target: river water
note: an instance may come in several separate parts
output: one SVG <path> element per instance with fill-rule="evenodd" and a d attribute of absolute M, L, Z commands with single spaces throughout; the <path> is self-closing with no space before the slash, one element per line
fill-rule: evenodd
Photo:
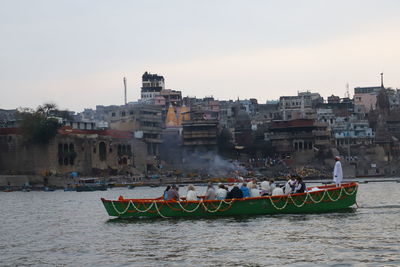
<path fill-rule="evenodd" d="M 359 209 L 352 211 L 323 214 L 259 216 L 251 217 L 233 217 L 206 219 L 147 219 L 125 220 L 109 218 L 101 202 L 100 197 L 116 199 L 120 194 L 127 198 L 154 197 L 161 195 L 164 188 L 156 188 L 114 189 L 106 191 L 88 192 L 0 192 L 0 266 L 192 266 L 265 266 L 270 265 L 315 266 L 400 266 L 400 183 L 389 182 L 363 184 L 359 186 L 358 199 Z M 180 188 L 181 193 L 186 192 L 185 188 Z M 204 191 L 204 187 L 197 190 Z"/>

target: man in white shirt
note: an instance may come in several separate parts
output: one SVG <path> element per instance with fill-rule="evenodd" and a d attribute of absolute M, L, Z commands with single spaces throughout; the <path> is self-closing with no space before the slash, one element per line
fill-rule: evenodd
<path fill-rule="evenodd" d="M 340 161 L 340 157 L 338 156 L 336 156 L 335 159 L 336 162 L 334 167 L 333 176 L 333 180 L 337 187 L 340 187 L 343 179 L 343 173 L 342 166 Z"/>
<path fill-rule="evenodd" d="M 216 191 L 216 199 L 221 200 L 225 199 L 227 195 L 227 190 L 226 190 L 224 185 L 219 183 L 218 188 Z"/>
<path fill-rule="evenodd" d="M 205 196 L 205 200 L 215 200 L 216 198 L 216 192 L 211 182 L 209 182 L 208 185 L 207 190 Z"/>

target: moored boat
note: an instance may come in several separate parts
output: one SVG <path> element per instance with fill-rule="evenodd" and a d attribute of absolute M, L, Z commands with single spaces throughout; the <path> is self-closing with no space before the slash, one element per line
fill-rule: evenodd
<path fill-rule="evenodd" d="M 76 186 L 76 191 L 78 192 L 97 191 L 106 191 L 107 189 L 107 185 L 103 182 L 96 178 L 83 178 L 85 179 L 80 179 L 77 185 Z"/>
<path fill-rule="evenodd" d="M 191 217 L 203 217 L 222 216 L 243 215 L 286 214 L 295 214 L 331 212 L 348 208 L 356 204 L 356 196 L 358 187 L 358 183 L 353 182 L 337 187 L 334 185 L 327 185 L 315 187 L 309 187 L 307 192 L 295 194 L 274 196 L 266 196 L 250 198 L 217 200 L 181 201 L 166 201 L 161 198 L 153 199 L 126 199 L 120 196 L 118 200 L 111 200 L 101 199 L 106 210 L 110 216 L 125 218 L 136 218 L 143 217 L 152 218 Z"/>

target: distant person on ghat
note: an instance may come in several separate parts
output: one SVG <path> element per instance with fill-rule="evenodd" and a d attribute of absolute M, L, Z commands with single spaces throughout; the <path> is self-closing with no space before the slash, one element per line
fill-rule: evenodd
<path fill-rule="evenodd" d="M 340 161 L 340 157 L 338 156 L 336 156 L 335 159 L 336 162 L 334 167 L 333 176 L 333 180 L 337 187 L 341 186 L 341 185 L 343 178 L 343 173 L 342 166 Z"/>

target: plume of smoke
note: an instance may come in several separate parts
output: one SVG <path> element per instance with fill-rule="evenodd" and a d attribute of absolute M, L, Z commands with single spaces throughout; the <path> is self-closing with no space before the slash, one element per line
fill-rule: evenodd
<path fill-rule="evenodd" d="M 235 161 L 225 159 L 218 155 L 214 152 L 209 152 L 205 153 L 195 153 L 190 155 L 190 157 L 185 160 L 186 163 L 183 167 L 188 171 L 195 171 L 203 175 L 207 175 L 213 177 L 225 177 L 239 175 L 245 175 L 247 172 L 247 170 L 237 162 Z"/>

